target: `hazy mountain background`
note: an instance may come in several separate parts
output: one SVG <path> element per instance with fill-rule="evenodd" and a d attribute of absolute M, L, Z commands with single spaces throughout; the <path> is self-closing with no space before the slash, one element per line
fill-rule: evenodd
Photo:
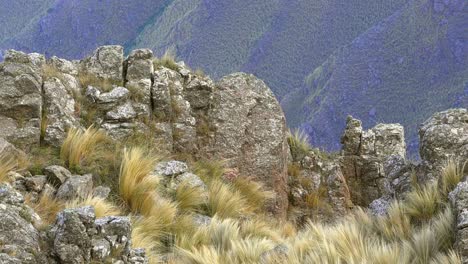
<path fill-rule="evenodd" d="M 300 127 L 310 133 L 313 145 L 332 150 L 338 149 L 339 139 L 348 113 L 361 118 L 367 127 L 379 122 L 400 122 L 408 128 L 407 135 L 412 149 L 417 147 L 416 138 L 417 125 L 433 112 L 451 107 L 468 105 L 468 47 L 466 40 L 468 33 L 468 0 L 230 0 L 141 0 L 137 1 L 115 0 L 20 0 L 10 1 L 0 0 L 0 50 L 12 48 L 43 53 L 73 59 L 83 57 L 101 44 L 122 44 L 128 51 L 134 48 L 150 47 L 159 55 L 169 48 L 175 49 L 179 58 L 194 68 L 201 68 L 215 79 L 235 71 L 250 72 L 265 80 L 281 101 L 291 127 Z"/>

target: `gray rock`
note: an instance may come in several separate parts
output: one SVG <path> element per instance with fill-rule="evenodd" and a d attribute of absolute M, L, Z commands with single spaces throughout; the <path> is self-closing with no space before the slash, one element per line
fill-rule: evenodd
<path fill-rule="evenodd" d="M 452 205 L 454 209 L 456 218 L 456 223 L 455 234 L 456 240 L 454 246 L 458 252 L 460 256 L 463 264 L 468 263 L 468 183 L 465 179 L 465 181 L 459 183 L 455 189 L 449 194 L 449 198 Z"/>
<path fill-rule="evenodd" d="M 406 147 L 404 137 L 404 130 L 402 126 L 398 124 L 379 124 L 367 131 L 363 130 L 360 121 L 349 116 L 347 122 L 347 126 L 342 138 L 343 152 L 342 170 L 345 177 L 350 188 L 352 203 L 363 206 L 367 206 L 374 200 L 389 192 L 389 184 L 392 180 L 388 179 L 384 172 L 384 165 L 386 160 L 391 156 L 398 156 L 402 159 L 405 160 Z"/>
<path fill-rule="evenodd" d="M 108 198 L 109 194 L 111 190 L 109 187 L 101 186 L 97 186 L 99 187 L 94 188 L 93 193 L 93 197 L 99 197 L 104 199 Z"/>
<path fill-rule="evenodd" d="M 69 200 L 77 198 L 85 199 L 87 197 L 92 193 L 93 183 L 91 174 L 80 176 L 72 176 L 67 179 L 58 189 L 56 194 L 56 198 L 64 200 Z"/>
<path fill-rule="evenodd" d="M 13 189 L 9 184 L 3 183 L 1 184 L 0 185 L 0 203 L 4 204 L 13 205 L 20 205 L 24 203 L 24 197 L 18 192 Z"/>
<path fill-rule="evenodd" d="M 278 102 L 271 91 L 264 82 L 251 75 L 243 73 L 236 73 L 225 77 L 219 81 L 214 92 L 212 105 L 207 118 L 215 131 L 210 143 L 200 147 L 205 149 L 208 156 L 229 160 L 228 166 L 239 169 L 240 174 L 249 177 L 264 184 L 266 188 L 276 193 L 275 201 L 268 205 L 269 209 L 277 213 L 280 218 L 286 216 L 288 186 L 287 185 L 287 164 L 289 152 L 287 141 L 287 129 L 284 115 Z"/>
<path fill-rule="evenodd" d="M 47 182 L 47 176 L 41 175 L 35 175 L 37 176 L 30 177 L 26 177 L 24 181 L 25 186 L 28 191 L 39 192 L 37 193 L 41 192 Z"/>
<path fill-rule="evenodd" d="M 77 65 L 72 62 L 65 59 L 56 57 L 57 56 L 53 56 L 46 62 L 51 65 L 62 73 L 67 74 L 73 75 L 74 76 L 78 75 L 78 69 Z"/>
<path fill-rule="evenodd" d="M 193 217 L 193 222 L 198 226 L 207 226 L 211 224 L 212 218 L 211 217 L 199 214 L 195 214 Z"/>
<path fill-rule="evenodd" d="M 177 189 L 179 185 L 183 182 L 187 182 L 187 184 L 191 187 L 197 187 L 205 190 L 208 188 L 207 187 L 204 182 L 200 179 L 200 177 L 194 174 L 189 172 L 184 172 L 186 173 L 181 174 L 174 178 L 172 182 L 173 184 L 172 188 Z"/>
<path fill-rule="evenodd" d="M 186 163 L 180 161 L 172 160 L 173 161 L 161 162 L 157 164 L 156 164 L 154 172 L 157 175 L 165 176 L 167 177 L 171 177 L 179 175 L 188 172 L 188 167 Z"/>
<path fill-rule="evenodd" d="M 66 209 L 58 214 L 56 223 L 51 230 L 51 235 L 53 239 L 53 250 L 60 261 L 60 263 L 89 263 L 91 259 L 91 251 L 92 245 L 90 236 L 88 234 L 88 229 L 92 228 L 95 219 L 94 210 L 91 206 L 86 208 Z"/>
<path fill-rule="evenodd" d="M 72 176 L 71 172 L 67 170 L 67 169 L 61 166 L 56 165 L 52 165 L 43 169 L 43 173 L 46 175 L 49 182 L 58 187 L 64 183 L 68 178 L 72 177 Z"/>
<path fill-rule="evenodd" d="M 9 50 L 6 55 L 4 63 L 0 65 L 0 135 L 16 146 L 22 149 L 29 149 L 34 146 L 39 144 L 40 132 L 40 124 L 42 104 L 41 89 L 42 80 L 40 67 L 45 58 L 35 55 Z"/>
<path fill-rule="evenodd" d="M 83 70 L 89 74 L 92 74 L 99 78 L 104 79 L 109 79 L 115 81 L 122 81 L 123 71 L 123 62 L 124 58 L 123 53 L 123 46 L 111 45 L 109 46 L 102 46 L 96 49 L 93 54 L 89 57 L 85 59 L 80 63 Z"/>
<path fill-rule="evenodd" d="M 420 143 L 420 155 L 423 163 L 426 167 L 427 181 L 436 178 L 444 163 L 449 158 L 459 159 L 461 161 L 468 160 L 468 112 L 466 108 L 460 108 L 458 109 L 452 109 L 434 114 L 434 115 L 422 124 L 419 131 Z"/>
<path fill-rule="evenodd" d="M 206 77 L 202 78 L 203 77 L 194 76 L 193 79 L 188 82 L 185 89 L 185 97 L 190 104 L 194 108 L 204 108 L 209 106 L 213 99 L 213 93 L 215 89 L 215 86 L 212 80 Z"/>
<path fill-rule="evenodd" d="M 328 192 L 328 197 L 331 205 L 332 205 L 334 213 L 339 216 L 343 216 L 347 214 L 352 206 L 353 205 L 351 200 L 350 191 L 348 187 L 347 182 L 339 166 L 335 166 L 329 175 L 327 180 Z"/>
<path fill-rule="evenodd" d="M 108 241 L 110 246 L 111 252 L 120 252 L 119 254 L 123 256 L 129 256 L 130 252 L 131 225 L 129 217 L 110 216 L 98 219 L 97 219 L 95 223 L 97 231 L 97 237 L 103 238 Z"/>
<path fill-rule="evenodd" d="M 125 122 L 131 120 L 135 118 L 137 114 L 133 108 L 131 103 L 128 102 L 124 104 L 116 107 L 116 108 L 111 111 L 107 112 L 106 117 L 107 120 L 110 120 L 120 122 Z"/>
<path fill-rule="evenodd" d="M 110 91 L 106 93 L 102 93 L 94 87 L 88 86 L 85 94 L 91 102 L 96 102 L 101 109 L 107 110 L 113 107 L 119 103 L 126 101 L 129 95 L 128 89 L 121 87 L 115 87 Z"/>
<path fill-rule="evenodd" d="M 144 249 L 141 248 L 131 249 L 128 259 L 128 263 L 131 264 L 148 264 L 149 262 L 147 256 L 146 258 L 146 253 Z"/>
<path fill-rule="evenodd" d="M 93 239 L 92 242 L 92 249 L 91 253 L 92 257 L 94 260 L 103 261 L 110 255 L 111 251 L 110 244 L 107 240 L 103 238 L 98 238 L 100 239 Z"/>
<path fill-rule="evenodd" d="M 18 159 L 26 157 L 26 154 L 22 151 L 16 148 L 14 145 L 10 143 L 6 140 L 4 138 L 0 137 L 0 157 L 9 157 Z"/>
<path fill-rule="evenodd" d="M 388 209 L 390 206 L 392 202 L 392 197 L 388 196 L 384 196 L 371 202 L 369 206 L 369 209 L 372 214 L 378 216 L 383 216 L 387 214 Z"/>
<path fill-rule="evenodd" d="M 152 60 L 153 56 L 153 52 L 149 49 L 138 49 L 132 51 L 129 55 L 126 61 L 127 67 L 126 80 L 131 81 L 143 79 L 150 79 L 154 70 L 153 68 L 153 64 Z"/>
<path fill-rule="evenodd" d="M 1 263 L 43 263 L 45 255 L 41 250 L 41 242 L 39 232 L 35 229 L 31 223 L 34 217 L 32 209 L 28 207 L 24 204 L 24 199 L 21 194 L 16 191 L 8 184 L 0 184 L 0 235 L 1 253 L 0 260 Z M 11 262 L 1 262 L 4 261 L 13 261 Z"/>
<path fill-rule="evenodd" d="M 43 83 L 43 95 L 46 123 L 46 127 L 44 137 L 44 142 L 54 146 L 59 147 L 65 138 L 69 128 L 74 127 L 79 127 L 80 125 L 75 115 L 75 101 L 70 92 L 69 92 L 58 78 L 50 78 Z"/>

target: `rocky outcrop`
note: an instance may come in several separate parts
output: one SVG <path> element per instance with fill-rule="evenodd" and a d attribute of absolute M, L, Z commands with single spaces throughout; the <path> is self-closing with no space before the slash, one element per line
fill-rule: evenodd
<path fill-rule="evenodd" d="M 45 62 L 45 58 L 41 55 L 35 53 L 27 54 L 11 50 L 7 52 L 4 63 L 0 64 L 0 135 L 16 146 L 26 149 L 39 144 L 41 121 L 41 115 L 43 103 L 42 96 L 42 80 L 41 67 Z"/>
<path fill-rule="evenodd" d="M 206 191 L 207 187 L 200 177 L 193 173 L 189 171 L 188 165 L 184 162 L 172 160 L 173 161 L 161 162 L 156 165 L 153 173 L 156 175 L 162 176 L 161 180 L 163 185 L 172 190 L 176 190 L 182 182 L 191 187 L 204 189 Z"/>
<path fill-rule="evenodd" d="M 462 161 L 468 160 L 468 113 L 467 109 L 459 108 L 461 109 L 452 109 L 435 114 L 422 124 L 419 131 L 420 141 L 420 154 L 425 173 L 423 180 L 432 180 L 437 178 L 441 168 L 447 159 L 452 158 Z"/>
<path fill-rule="evenodd" d="M 287 161 L 288 153 L 285 118 L 279 104 L 265 83 L 253 76 L 240 73 L 227 76 L 216 84 L 207 76 L 193 73 L 183 62 L 167 67 L 154 65 L 152 51 L 145 49 L 133 50 L 126 59 L 123 55 L 123 48 L 119 46 L 104 46 L 99 48 L 90 56 L 78 62 L 72 62 L 55 57 L 47 60 L 35 54 L 26 54 L 12 51 L 5 58 L 0 79 L 5 87 L 0 95 L 0 107 L 6 108 L 1 113 L 1 129 L 10 131 L 4 133 L 11 142 L 23 148 L 41 144 L 60 146 L 69 128 L 94 125 L 103 129 L 113 138 L 122 140 L 137 133 L 143 134 L 152 143 L 168 153 L 184 153 L 199 158 L 227 159 L 229 167 L 239 170 L 240 174 L 262 182 L 267 188 L 275 191 L 277 195 L 276 202 L 270 206 L 271 210 L 285 216 L 287 205 Z M 19 116 L 27 107 L 19 104 L 19 98 L 26 96 L 32 100 L 25 117 Z M 17 122 L 26 118 L 29 123 L 20 128 Z M 24 139 L 26 131 L 30 140 Z M 64 179 L 57 178 L 60 184 Z M 22 104 L 28 101 L 21 99 Z"/>
<path fill-rule="evenodd" d="M 468 263 L 468 181 L 463 181 L 457 185 L 457 186 L 449 195 L 450 200 L 455 212 L 456 217 L 455 238 L 456 236 L 455 248 L 458 252 L 462 260 L 462 263 L 464 264 Z"/>
<path fill-rule="evenodd" d="M 118 263 L 118 261 L 130 264 L 141 264 L 148 263 L 144 251 L 137 249 L 131 249 L 131 244 L 130 240 L 131 232 L 131 225 L 129 217 L 122 217 L 112 216 L 99 219 L 95 219 L 94 209 L 91 207 L 84 207 L 75 209 L 67 209 L 58 214 L 56 222 L 49 231 L 48 235 L 52 250 L 51 254 L 57 258 L 60 263 L 88 263 L 92 262 L 111 263 Z"/>
<path fill-rule="evenodd" d="M 284 116 L 280 106 L 271 91 L 263 82 L 252 75 L 239 73 L 226 76 L 218 83 L 214 96 L 213 108 L 209 114 L 209 119 L 212 123 L 215 133 L 210 145 L 209 153 L 214 157 L 228 160 L 229 165 L 239 169 L 240 174 L 264 183 L 267 188 L 275 190 L 277 197 L 272 209 L 284 215 L 287 207 L 287 170 L 288 148 L 286 137 L 286 125 Z"/>
<path fill-rule="evenodd" d="M 0 184 L 0 258 L 1 263 L 47 263 L 46 253 L 41 247 L 41 241 L 39 231 L 35 229 L 32 223 L 33 219 L 38 217 L 31 208 L 24 204 L 24 198 L 20 193 L 15 190 L 8 184 Z"/>
<path fill-rule="evenodd" d="M 342 169 L 349 186 L 353 203 L 357 205 L 367 206 L 374 200 L 381 197 L 382 195 L 392 193 L 389 187 L 393 181 L 386 176 L 384 167 L 386 162 L 391 156 L 405 160 L 406 147 L 404 137 L 404 131 L 402 126 L 398 124 L 380 124 L 369 130 L 363 130 L 361 121 L 348 116 L 346 129 L 342 137 L 343 151 Z"/>

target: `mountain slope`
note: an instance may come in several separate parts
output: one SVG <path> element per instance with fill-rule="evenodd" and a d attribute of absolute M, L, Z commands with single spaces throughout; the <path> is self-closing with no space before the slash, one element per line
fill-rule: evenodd
<path fill-rule="evenodd" d="M 468 47 L 466 43 L 468 18 L 468 5 L 463 1 L 453 1 L 445 5 L 441 1 L 413 0 L 405 7 L 357 38 L 349 45 L 339 50 L 309 76 L 305 86 L 288 95 L 282 103 L 290 125 L 303 127 L 310 135 L 314 144 L 333 150 L 339 149 L 340 132 L 343 128 L 343 121 L 349 113 L 371 126 L 378 122 L 399 122 L 405 126 L 411 152 L 417 148 L 417 126 L 426 118 L 428 113 L 455 106 L 468 106 Z"/>
<path fill-rule="evenodd" d="M 14 48 L 29 52 L 37 52 L 74 59 L 84 56 L 100 45 L 117 43 L 124 44 L 135 38 L 147 23 L 152 23 L 161 12 L 170 0 L 142 0 L 137 3 L 123 0 L 111 1 L 73 0 L 69 1 L 61 0 L 56 0 L 49 8 L 45 14 L 33 24 L 7 40 L 0 44 L 1 48 Z M 21 6 L 12 6 L 11 10 L 21 12 Z M 20 14 L 23 19 L 27 14 Z"/>
<path fill-rule="evenodd" d="M 257 0 L 253 1 L 189 1 L 175 0 L 166 10 L 164 14 L 153 24 L 148 25 L 136 40 L 135 47 L 150 47 L 160 53 L 171 46 L 175 46 L 178 56 L 194 67 L 200 67 L 216 78 L 234 71 L 243 71 L 252 73 L 265 80 L 275 93 L 277 97 L 281 97 L 293 88 L 299 87 L 309 71 L 319 65 L 337 48 L 350 42 L 361 33 L 400 8 L 408 0 L 384 1 L 358 1 L 328 0 L 312 1 L 304 0 L 288 1 L 284 0 L 266 1 Z"/>
<path fill-rule="evenodd" d="M 37 12 L 27 27 L 5 30 L 4 37 L 0 39 L 0 49 L 14 48 L 29 52 L 39 52 L 47 55 L 51 54 L 70 59 L 77 59 L 94 50 L 97 46 L 107 44 L 123 44 L 127 51 L 139 47 L 151 48 L 160 56 L 167 48 L 174 47 L 180 59 L 185 61 L 194 68 L 203 68 L 211 77 L 218 78 L 231 72 L 242 71 L 252 73 L 265 80 L 279 99 L 289 91 L 300 86 L 304 78 L 311 70 L 320 65 L 335 49 L 347 44 L 360 34 L 404 5 L 409 0 L 313 0 L 273 0 L 269 1 L 257 0 L 218 1 L 208 0 L 144 0 L 137 3 L 128 1 L 50 0 L 42 4 L 47 7 L 47 12 Z M 17 4 L 4 8 L 17 16 L 17 20 L 26 21 L 32 16 L 27 10 L 41 10 L 36 3 L 27 5 L 28 0 L 20 0 L 28 7 L 24 13 L 21 5 Z M 10 16 L 5 16 L 9 20 L 16 21 Z"/>

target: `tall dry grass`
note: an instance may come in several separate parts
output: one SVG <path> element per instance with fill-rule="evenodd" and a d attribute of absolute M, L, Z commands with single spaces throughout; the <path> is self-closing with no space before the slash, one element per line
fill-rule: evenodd
<path fill-rule="evenodd" d="M 96 150 L 98 144 L 102 142 L 106 139 L 106 134 L 95 127 L 91 126 L 84 131 L 78 128 L 72 128 L 68 131 L 67 136 L 62 144 L 60 152 L 60 157 L 68 167 L 73 168 L 78 166 L 88 157 Z"/>

